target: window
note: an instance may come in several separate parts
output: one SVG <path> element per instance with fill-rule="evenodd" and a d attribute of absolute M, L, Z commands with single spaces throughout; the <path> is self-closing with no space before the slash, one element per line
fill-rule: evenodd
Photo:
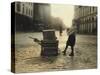
<path fill-rule="evenodd" d="M 93 13 L 94 11 L 94 6 L 93 8 Z"/>
<path fill-rule="evenodd" d="M 20 12 L 20 3 L 18 1 L 17 6 L 17 11 Z"/>
<path fill-rule="evenodd" d="M 94 21 L 94 17 L 92 17 L 92 21 Z"/>
<path fill-rule="evenodd" d="M 26 7 L 26 14 L 28 14 L 28 9 Z"/>
<path fill-rule="evenodd" d="M 31 16 L 33 15 L 32 12 L 33 13 L 31 9 Z"/>
<path fill-rule="evenodd" d="M 24 12 L 24 3 L 23 5 L 23 14 Z"/>

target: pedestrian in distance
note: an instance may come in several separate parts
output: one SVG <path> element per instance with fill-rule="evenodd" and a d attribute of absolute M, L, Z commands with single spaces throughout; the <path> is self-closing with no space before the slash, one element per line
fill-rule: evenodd
<path fill-rule="evenodd" d="M 63 30 L 62 26 L 59 26 L 59 32 L 60 36 L 62 36 Z"/>

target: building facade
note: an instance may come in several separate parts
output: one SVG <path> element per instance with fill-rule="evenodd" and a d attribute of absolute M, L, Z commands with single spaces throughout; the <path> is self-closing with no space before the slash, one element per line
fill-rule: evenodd
<path fill-rule="evenodd" d="M 33 14 L 35 14 L 33 12 L 34 8 L 34 4 L 33 3 L 25 2 L 15 2 L 15 13 L 16 13 L 27 16 L 31 18 L 33 18 Z"/>
<path fill-rule="evenodd" d="M 16 18 L 15 16 L 16 20 L 16 25 L 17 23 L 16 28 L 18 30 L 26 30 L 24 31 L 33 30 L 31 31 L 38 30 L 42 30 L 48 27 L 49 24 L 51 19 L 51 13 L 50 4 L 37 3 L 25 2 L 15 2 L 15 10 Z"/>
<path fill-rule="evenodd" d="M 33 30 L 33 23 L 34 11 L 33 13 L 34 9 L 34 4 L 29 2 L 15 2 L 15 22 L 16 26 L 15 24 L 16 28 L 15 27 L 16 31 L 24 31 L 24 32 Z"/>
<path fill-rule="evenodd" d="M 35 8 L 34 12 L 35 16 L 34 14 L 34 20 L 36 27 L 38 24 L 38 26 L 40 30 L 43 29 L 49 28 L 48 27 L 51 21 L 51 11 L 50 4 L 38 3 L 34 3 L 34 10 Z"/>
<path fill-rule="evenodd" d="M 74 10 L 75 8 L 75 12 L 73 22 L 73 26 L 74 24 L 77 28 L 78 33 L 85 34 L 96 34 L 97 32 L 97 7 L 89 6 L 75 6 Z"/>

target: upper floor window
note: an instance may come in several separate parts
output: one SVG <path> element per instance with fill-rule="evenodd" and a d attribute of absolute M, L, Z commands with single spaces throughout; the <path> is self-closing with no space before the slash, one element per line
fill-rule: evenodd
<path fill-rule="evenodd" d="M 20 8 L 20 3 L 18 1 L 17 6 L 17 11 L 21 12 L 20 11 L 21 9 Z"/>
<path fill-rule="evenodd" d="M 24 3 L 23 5 L 23 15 L 24 13 Z"/>

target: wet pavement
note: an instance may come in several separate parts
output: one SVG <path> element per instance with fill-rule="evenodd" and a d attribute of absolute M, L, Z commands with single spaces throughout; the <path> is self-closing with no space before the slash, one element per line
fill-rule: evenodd
<path fill-rule="evenodd" d="M 46 57 L 41 57 L 40 54 L 41 50 L 41 46 L 36 43 L 31 39 L 30 40 L 29 36 L 36 38 L 39 38 L 37 39 L 42 40 L 43 38 L 42 33 L 16 33 L 15 38 L 15 44 L 16 44 L 15 48 L 15 52 L 16 56 L 15 54 L 16 61 L 15 65 L 16 71 L 17 73 L 26 72 L 35 72 L 48 71 L 69 70 L 86 69 L 93 69 L 97 67 L 97 37 L 94 35 L 81 35 L 77 34 L 76 37 L 76 44 L 74 50 L 75 48 L 74 54 L 75 52 L 75 56 L 71 57 L 69 56 L 71 49 L 69 46 L 66 52 L 66 56 L 63 55 L 62 52 L 64 50 L 66 43 L 66 41 L 68 37 L 66 33 L 64 31 L 62 35 L 63 36 L 59 36 L 59 34 L 60 33 L 56 32 L 57 39 L 59 40 L 59 54 L 58 56 Z"/>

